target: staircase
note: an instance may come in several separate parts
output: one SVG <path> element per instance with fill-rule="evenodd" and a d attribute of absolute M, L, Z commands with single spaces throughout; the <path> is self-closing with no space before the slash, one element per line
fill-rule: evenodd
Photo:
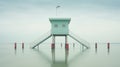
<path fill-rule="evenodd" d="M 32 49 L 33 49 L 37 46 L 39 45 L 52 36 L 50 33 L 51 32 L 46 32 L 48 33 L 43 34 L 40 38 L 32 43 L 33 47 L 32 45 Z"/>
<path fill-rule="evenodd" d="M 87 49 L 91 47 L 90 46 L 88 42 L 82 39 L 78 36 L 74 34 L 71 32 L 69 32 L 68 36 L 75 40 L 76 41 L 81 45 L 87 48 Z M 38 39 L 31 44 L 33 45 L 32 48 L 33 49 L 37 46 L 38 46 L 46 40 L 52 36 L 53 35 L 49 32 L 48 32 L 43 35 Z"/>
<path fill-rule="evenodd" d="M 86 41 L 82 39 L 78 36 L 77 36 L 71 32 L 69 32 L 68 36 L 70 37 L 79 43 L 81 44 L 79 45 L 81 45 L 87 48 L 87 49 L 90 48 L 89 43 Z"/>

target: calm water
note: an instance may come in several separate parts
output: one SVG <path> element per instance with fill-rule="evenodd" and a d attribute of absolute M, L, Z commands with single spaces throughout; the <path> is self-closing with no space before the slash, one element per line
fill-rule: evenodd
<path fill-rule="evenodd" d="M 82 46 L 76 44 L 74 48 L 72 44 L 70 44 L 69 50 L 65 50 L 64 48 L 64 44 L 62 47 L 60 44 L 56 44 L 56 48 L 55 50 L 51 50 L 50 44 L 43 44 L 35 49 L 30 49 L 30 46 L 27 44 L 26 43 L 24 49 L 21 48 L 21 44 L 17 44 L 17 48 L 15 51 L 14 46 L 14 44 L 10 43 L 12 44 L 0 44 L 0 67 L 120 67 L 120 44 L 110 44 L 110 50 L 107 49 L 106 44 L 98 44 L 98 48 L 97 51 L 94 47 L 94 44 L 91 44 L 91 48 L 87 50 L 86 49 L 82 49 Z"/>

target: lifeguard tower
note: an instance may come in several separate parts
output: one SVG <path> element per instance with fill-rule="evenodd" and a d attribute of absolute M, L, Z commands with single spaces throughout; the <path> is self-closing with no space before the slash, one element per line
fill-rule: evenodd
<path fill-rule="evenodd" d="M 49 19 L 51 23 L 51 28 L 52 26 L 51 30 L 51 34 L 54 36 L 65 36 L 69 34 L 69 25 L 71 18 L 51 18 Z"/>
<path fill-rule="evenodd" d="M 46 40 L 51 37 L 52 37 L 52 45 L 51 43 L 52 48 L 55 48 L 55 37 L 58 36 L 64 36 L 65 38 L 65 48 L 67 48 L 68 50 L 69 46 L 67 39 L 68 35 L 69 36 L 75 40 L 79 43 L 81 44 L 79 45 L 82 45 L 87 48 L 89 48 L 88 44 L 85 40 L 79 39 L 73 35 L 69 32 L 69 26 L 71 19 L 72 18 L 49 18 L 49 20 L 51 23 L 51 33 L 45 37 L 45 38 L 38 42 L 34 44 L 35 45 L 31 48 L 34 48 L 39 45 Z"/>
<path fill-rule="evenodd" d="M 52 48 L 56 47 L 55 46 L 55 36 L 65 36 L 65 47 L 68 48 L 67 37 L 67 36 L 69 33 L 69 25 L 71 18 L 51 18 L 49 19 L 51 23 L 51 28 L 52 26 L 51 30 L 52 40 L 53 40 L 52 44 Z"/>

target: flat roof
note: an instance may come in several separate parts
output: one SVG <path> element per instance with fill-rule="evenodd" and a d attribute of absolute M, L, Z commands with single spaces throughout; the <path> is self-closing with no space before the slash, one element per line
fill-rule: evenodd
<path fill-rule="evenodd" d="M 49 18 L 49 20 L 71 20 L 71 18 Z"/>

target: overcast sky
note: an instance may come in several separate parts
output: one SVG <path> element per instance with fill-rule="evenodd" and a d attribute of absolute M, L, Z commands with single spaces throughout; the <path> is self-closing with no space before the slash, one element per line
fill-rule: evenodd
<path fill-rule="evenodd" d="M 69 27 L 71 31 L 89 42 L 120 42 L 120 0 L 0 0 L 0 42 L 19 42 L 23 41 L 26 42 L 30 42 L 35 39 L 39 38 L 42 34 L 49 31 L 51 27 L 50 26 L 49 18 L 54 17 L 56 17 L 56 7 L 57 5 L 61 6 L 58 10 L 58 17 L 66 17 L 71 18 L 70 26 Z"/>

